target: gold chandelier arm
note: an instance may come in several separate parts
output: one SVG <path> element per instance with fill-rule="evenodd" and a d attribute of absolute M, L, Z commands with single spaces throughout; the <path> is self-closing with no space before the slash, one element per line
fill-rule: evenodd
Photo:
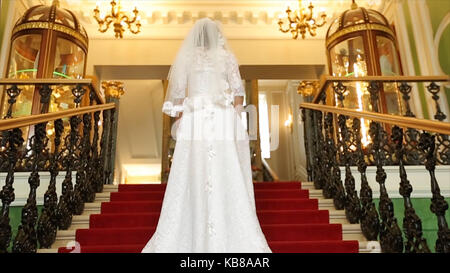
<path fill-rule="evenodd" d="M 130 24 L 129 23 L 128 28 L 130 31 L 131 32 L 134 34 L 138 34 L 140 32 L 141 24 L 139 22 L 136 24 L 136 28 L 138 29 L 134 30 L 132 29 L 132 25 Z"/>
<path fill-rule="evenodd" d="M 325 25 L 327 21 L 326 20 L 326 15 L 324 14 L 320 17 L 322 18 L 322 22 L 320 23 L 316 23 L 317 28 L 318 27 L 321 27 Z"/>
<path fill-rule="evenodd" d="M 286 33 L 290 31 L 291 31 L 291 27 L 290 27 L 292 23 L 294 23 L 290 17 L 290 16 L 287 17 L 288 21 L 288 24 L 286 29 L 283 29 L 283 27 L 284 23 L 282 19 L 280 18 L 278 22 L 279 28 L 280 31 L 284 33 Z"/>
<path fill-rule="evenodd" d="M 111 24 L 114 20 L 115 19 L 111 16 L 109 15 L 107 16 L 106 16 L 104 20 L 100 23 L 99 24 L 99 31 L 103 33 L 107 31 L 109 28 Z M 102 26 L 104 25 L 104 27 L 102 30 Z"/>
<path fill-rule="evenodd" d="M 290 31 L 292 30 L 290 29 L 289 26 L 285 29 L 283 29 L 282 24 L 283 26 L 283 22 L 280 21 L 279 24 L 279 30 L 284 33 L 286 33 Z"/>
<path fill-rule="evenodd" d="M 135 9 L 133 10 L 134 16 L 132 20 L 129 22 L 132 23 L 136 22 L 137 18 L 138 18 L 138 14 L 139 12 L 135 6 Z"/>
<path fill-rule="evenodd" d="M 120 21 L 122 21 L 129 25 L 129 24 L 133 22 L 130 22 L 128 15 L 122 15 L 119 20 Z"/>
<path fill-rule="evenodd" d="M 291 30 L 291 32 L 293 39 L 297 39 L 298 37 L 299 32 L 299 28 L 298 27 L 294 30 L 295 29 Z"/>
<path fill-rule="evenodd" d="M 112 17 L 115 17 L 113 18 L 117 17 L 118 13 L 118 10 L 116 13 L 116 8 L 114 7 L 118 4 L 114 1 L 116 0 L 112 0 L 110 4 L 111 4 L 111 13 Z"/>

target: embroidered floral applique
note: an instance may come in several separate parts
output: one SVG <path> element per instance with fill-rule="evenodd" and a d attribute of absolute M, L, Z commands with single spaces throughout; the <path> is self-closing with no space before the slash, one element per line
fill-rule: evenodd
<path fill-rule="evenodd" d="M 212 236 L 216 235 L 216 232 L 215 227 L 211 219 L 209 219 L 208 222 L 207 227 L 208 233 L 211 237 Z"/>

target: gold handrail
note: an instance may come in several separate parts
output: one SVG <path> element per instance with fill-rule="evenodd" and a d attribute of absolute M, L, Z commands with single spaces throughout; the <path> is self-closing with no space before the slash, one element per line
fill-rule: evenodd
<path fill-rule="evenodd" d="M 331 106 L 323 105 L 312 103 L 301 103 L 299 108 L 303 108 L 321 111 L 324 112 L 330 112 L 336 114 L 340 114 L 352 117 L 361 118 L 384 123 L 394 125 L 405 128 L 411 128 L 449 135 L 450 135 L 450 123 L 446 122 L 434 121 L 428 120 L 409 117 L 405 117 L 396 115 L 384 114 L 372 112 L 362 111 L 352 109 L 344 108 L 340 108 L 335 106 Z"/>
<path fill-rule="evenodd" d="M 321 75 L 319 83 L 319 88 L 312 102 L 317 103 L 319 102 L 319 98 L 322 93 L 327 89 L 330 83 L 335 82 L 355 82 L 359 81 L 364 82 L 376 81 L 383 82 L 450 82 L 450 75 L 436 76 L 372 76 L 350 77 L 338 77 L 327 75 Z"/>
<path fill-rule="evenodd" d="M 261 156 L 261 160 L 264 166 L 265 166 L 272 177 L 273 179 L 273 181 L 279 181 L 279 177 L 276 173 L 270 166 L 266 160 L 262 157 Z"/>
<path fill-rule="evenodd" d="M 40 123 L 73 116 L 105 110 L 111 109 L 115 108 L 115 103 L 109 103 L 107 104 L 103 104 L 88 106 L 72 109 L 42 114 L 33 115 L 22 117 L 0 120 L 0 131 L 8 130 L 27 126 Z"/>
<path fill-rule="evenodd" d="M 55 79 L 51 78 L 47 79 L 16 79 L 2 78 L 0 81 L 0 85 L 40 85 L 44 84 L 53 85 L 75 85 L 79 84 L 83 85 L 87 85 L 93 90 L 96 95 L 96 100 L 102 104 L 106 104 L 104 99 L 97 88 L 93 83 L 92 78 L 80 79 Z"/>

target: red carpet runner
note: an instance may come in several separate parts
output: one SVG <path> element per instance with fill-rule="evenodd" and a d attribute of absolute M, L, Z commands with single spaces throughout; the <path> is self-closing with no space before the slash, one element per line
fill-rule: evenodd
<path fill-rule="evenodd" d="M 257 213 L 263 231 L 273 252 L 278 253 L 341 253 L 358 252 L 358 241 L 342 241 L 342 228 L 340 224 L 330 224 L 328 210 L 318 210 L 318 199 L 310 199 L 308 190 L 301 189 L 301 182 L 254 182 Z M 165 185 L 156 185 L 120 185 L 118 192 L 111 193 L 111 200 L 101 204 L 101 214 L 90 215 L 90 228 L 76 230 L 76 240 L 81 246 L 81 252 L 90 252 L 113 253 L 124 252 L 135 253 L 140 251 L 151 237 L 156 227 L 158 221 L 165 189 Z M 70 252 L 72 249 L 60 248 L 58 252 Z"/>

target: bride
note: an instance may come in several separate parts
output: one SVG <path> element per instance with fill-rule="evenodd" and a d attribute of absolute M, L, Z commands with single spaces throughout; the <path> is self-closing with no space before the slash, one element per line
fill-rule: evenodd
<path fill-rule="evenodd" d="M 248 135 L 240 118 L 242 110 L 244 91 L 236 59 L 229 49 L 218 24 L 207 17 L 197 21 L 185 39 L 169 72 L 169 85 L 162 112 L 177 118 L 174 136 L 176 140 L 176 146 L 158 224 L 155 232 L 141 252 L 181 252 L 185 253 L 198 252 L 248 252 L 271 252 L 260 226 L 256 213 L 251 167 Z"/>

